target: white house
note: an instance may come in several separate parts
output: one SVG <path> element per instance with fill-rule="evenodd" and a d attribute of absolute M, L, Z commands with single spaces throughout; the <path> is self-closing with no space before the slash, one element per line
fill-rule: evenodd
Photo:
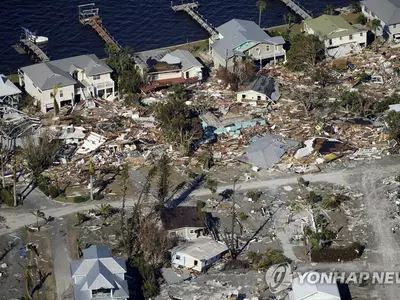
<path fill-rule="evenodd" d="M 125 279 L 125 274 L 127 271 L 125 260 L 121 258 L 112 257 L 110 250 L 102 246 L 91 246 L 83 251 L 83 260 L 75 261 L 70 262 L 71 273 L 73 278 L 74 298 L 76 300 L 88 300 L 92 299 L 113 300 L 127 300 L 129 297 L 129 293 L 127 281 Z"/>
<path fill-rule="evenodd" d="M 141 52 L 135 54 L 135 62 L 138 69 L 144 74 L 146 74 L 149 85 L 142 90 L 149 91 L 153 88 L 166 86 L 174 84 L 185 83 L 190 83 L 202 80 L 203 78 L 203 66 L 188 50 L 176 50 L 171 52 L 170 50 L 165 49 L 163 50 L 152 50 Z"/>
<path fill-rule="evenodd" d="M 7 107 L 18 108 L 18 104 L 21 98 L 21 92 L 5 75 L 1 74 L 0 75 L 0 106 L 3 107 Z"/>
<path fill-rule="evenodd" d="M 308 34 L 312 34 L 317 36 L 324 42 L 327 54 L 329 56 L 336 58 L 341 57 L 360 52 L 362 47 L 367 45 L 367 30 L 362 27 L 356 27 L 350 24 L 339 15 L 324 15 L 304 22 L 304 29 Z"/>
<path fill-rule="evenodd" d="M 265 76 L 259 76 L 251 82 L 245 89 L 236 93 L 238 102 L 247 103 L 253 106 L 261 106 L 266 105 L 271 102 L 276 102 L 280 98 L 279 85 L 275 80 L 269 77 Z"/>
<path fill-rule="evenodd" d="M 308 283 L 306 279 L 302 283 L 299 277 L 295 277 L 292 282 L 292 291 L 289 292 L 289 300 L 340 300 L 341 298 L 339 290 L 337 284 L 323 283 L 316 283 L 314 284 Z"/>
<path fill-rule="evenodd" d="M 170 250 L 171 254 L 171 263 L 173 267 L 180 268 L 185 268 L 195 270 L 199 272 L 205 272 L 209 266 L 216 262 L 220 260 L 223 255 L 229 250 L 224 244 L 217 242 L 211 238 L 203 237 L 198 238 L 184 243 Z"/>
<path fill-rule="evenodd" d="M 400 1 L 396 0 L 365 0 L 360 2 L 362 10 L 362 13 L 366 16 L 369 21 L 375 19 L 380 20 L 381 24 L 380 28 L 376 32 L 378 36 L 383 36 L 391 41 L 400 42 Z"/>
<path fill-rule="evenodd" d="M 286 52 L 283 46 L 285 43 L 284 39 L 280 36 L 270 37 L 265 31 L 252 21 L 234 19 L 216 28 L 219 34 L 217 40 L 211 39 L 209 40 L 211 52 L 215 68 L 228 66 L 226 67 L 231 68 L 238 62 L 246 57 L 250 57 L 258 63 L 264 64 L 265 63 L 272 60 L 276 62 L 278 59 L 282 59 L 286 60 Z"/>
<path fill-rule="evenodd" d="M 65 105 L 72 105 L 82 99 L 87 99 L 95 97 L 106 98 L 114 98 L 114 82 L 111 78 L 112 69 L 99 59 L 93 54 L 72 57 L 24 67 L 19 70 L 20 85 L 24 87 L 27 93 L 39 101 L 43 112 L 46 112 L 54 107 L 53 90 L 57 84 L 59 87 L 56 97 L 58 105 L 61 107 Z"/>
<path fill-rule="evenodd" d="M 195 239 L 201 236 L 205 233 L 207 219 L 209 217 L 209 213 L 204 213 L 205 219 L 201 219 L 199 212 L 196 207 L 184 206 L 177 206 L 179 207 L 166 208 L 162 210 L 161 215 L 161 219 L 164 229 L 168 231 L 169 235 L 172 237 L 178 237 L 185 240 L 190 240 Z"/>

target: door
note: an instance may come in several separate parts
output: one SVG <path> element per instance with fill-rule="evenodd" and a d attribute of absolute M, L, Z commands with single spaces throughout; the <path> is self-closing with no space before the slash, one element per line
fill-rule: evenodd
<path fill-rule="evenodd" d="M 191 78 L 188 76 L 190 76 L 188 71 L 187 70 L 185 77 L 186 75 L 186 79 Z"/>

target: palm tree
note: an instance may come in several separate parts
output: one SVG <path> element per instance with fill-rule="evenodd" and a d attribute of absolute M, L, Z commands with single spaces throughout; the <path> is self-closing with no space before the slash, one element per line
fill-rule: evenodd
<path fill-rule="evenodd" d="M 206 188 L 210 191 L 212 195 L 212 199 L 214 198 L 216 191 L 217 193 L 218 182 L 217 180 L 210 178 L 208 178 L 205 183 L 204 186 Z"/>
<path fill-rule="evenodd" d="M 53 97 L 54 114 L 55 118 L 59 113 L 60 109 L 56 98 L 57 96 L 58 91 L 61 86 L 61 84 L 57 83 L 59 84 L 55 84 L 53 87 L 52 97 Z"/>
<path fill-rule="evenodd" d="M 105 220 L 111 215 L 113 208 L 110 204 L 101 204 L 101 206 L 99 208 L 98 212 L 104 219 Z"/>
<path fill-rule="evenodd" d="M 38 231 L 40 231 L 39 220 L 39 218 L 41 218 L 45 219 L 45 213 L 38 209 L 35 211 L 31 211 L 31 213 L 35 216 L 36 216 L 37 221 L 37 225 Z"/>
<path fill-rule="evenodd" d="M 374 32 L 374 41 L 376 38 L 377 34 L 377 30 L 380 26 L 381 28 L 381 21 L 378 19 L 373 19 L 369 24 L 370 29 Z"/>
<path fill-rule="evenodd" d="M 258 0 L 256 4 L 256 5 L 259 10 L 259 25 L 261 28 L 261 21 L 262 13 L 267 7 L 267 5 L 265 1 L 263 0 Z"/>
<path fill-rule="evenodd" d="M 294 18 L 293 14 L 289 12 L 289 13 L 284 14 L 283 17 L 285 24 L 289 26 L 288 27 L 287 31 L 289 32 L 291 27 L 293 24 Z"/>
<path fill-rule="evenodd" d="M 335 11 L 333 6 L 331 5 L 327 5 L 324 11 L 324 14 L 331 15 L 333 15 Z"/>
<path fill-rule="evenodd" d="M 90 200 L 93 201 L 93 176 L 95 173 L 95 172 L 92 159 L 90 157 L 89 163 L 89 167 L 90 183 Z"/>

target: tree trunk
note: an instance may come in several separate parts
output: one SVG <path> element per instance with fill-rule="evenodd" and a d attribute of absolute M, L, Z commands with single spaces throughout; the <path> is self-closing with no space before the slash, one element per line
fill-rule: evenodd
<path fill-rule="evenodd" d="M 259 13 L 259 27 L 261 27 L 261 21 L 262 11 L 260 8 Z"/>
<path fill-rule="evenodd" d="M 14 160 L 13 173 L 13 191 L 14 203 L 14 207 L 18 206 L 17 205 L 17 193 L 16 188 L 17 174 L 16 165 Z"/>
<path fill-rule="evenodd" d="M 4 156 L 2 152 L 1 157 L 1 169 L 2 175 L 1 173 L 2 181 L 2 187 L 5 188 L 5 184 L 4 169 Z"/>
<path fill-rule="evenodd" d="M 90 175 L 90 201 L 93 201 L 93 175 Z"/>

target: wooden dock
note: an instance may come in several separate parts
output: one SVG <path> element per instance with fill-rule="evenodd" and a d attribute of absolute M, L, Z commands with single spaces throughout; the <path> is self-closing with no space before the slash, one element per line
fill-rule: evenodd
<path fill-rule="evenodd" d="M 89 4 L 79 5 L 79 20 L 81 24 L 86 25 L 90 25 L 104 41 L 107 44 L 115 47 L 119 50 L 122 49 L 121 45 L 116 41 L 103 25 L 100 17 L 98 13 L 99 9 L 95 7 L 94 3 Z"/>
<path fill-rule="evenodd" d="M 301 18 L 305 20 L 309 20 L 313 18 L 312 13 L 299 4 L 297 1 L 293 0 L 281 0 L 283 3 L 287 5 L 290 9 L 301 17 Z"/>
<path fill-rule="evenodd" d="M 26 51 L 29 55 L 31 53 L 41 62 L 46 62 L 50 61 L 50 59 L 44 51 L 37 45 L 31 41 L 27 39 L 20 39 L 20 41 L 26 50 Z"/>
<path fill-rule="evenodd" d="M 218 32 L 217 31 L 212 25 L 208 23 L 206 19 L 200 14 L 198 12 L 196 9 L 200 6 L 198 2 L 194 2 L 178 5 L 174 5 L 171 1 L 171 8 L 176 12 L 183 11 L 187 13 L 197 22 L 213 37 L 218 36 Z"/>

